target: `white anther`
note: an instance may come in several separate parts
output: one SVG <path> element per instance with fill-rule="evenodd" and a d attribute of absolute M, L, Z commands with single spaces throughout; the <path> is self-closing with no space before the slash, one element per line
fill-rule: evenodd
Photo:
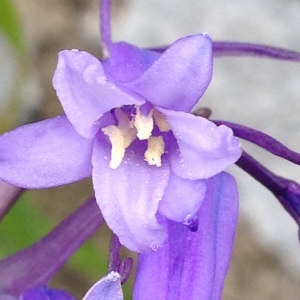
<path fill-rule="evenodd" d="M 162 166 L 161 165 L 161 157 L 164 152 L 164 142 L 162 136 L 151 136 L 148 140 L 148 147 L 144 155 L 145 159 L 148 163 L 150 165 L 155 165 L 158 167 Z"/>
<path fill-rule="evenodd" d="M 171 130 L 171 128 L 166 118 L 162 113 L 157 110 L 154 110 L 153 114 L 153 118 L 155 123 L 158 127 L 161 132 L 167 132 Z"/>
<path fill-rule="evenodd" d="M 113 125 L 110 125 L 102 129 L 102 132 L 109 137 L 109 139 L 112 145 L 110 167 L 113 169 L 115 169 L 120 165 L 125 154 L 126 144 L 125 139 L 122 133 L 122 132 L 117 126 Z"/>
<path fill-rule="evenodd" d="M 151 135 L 153 128 L 154 124 L 153 123 L 152 113 L 153 115 L 153 108 L 146 116 L 141 113 L 140 108 L 139 106 L 136 106 L 136 113 L 134 121 L 134 125 L 137 130 L 137 136 L 139 139 L 140 140 L 144 140 L 148 139 Z"/>

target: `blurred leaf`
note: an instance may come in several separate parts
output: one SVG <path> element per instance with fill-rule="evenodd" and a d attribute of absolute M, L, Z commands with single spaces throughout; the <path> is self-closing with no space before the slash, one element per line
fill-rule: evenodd
<path fill-rule="evenodd" d="M 2 30 L 6 36 L 7 38 L 17 50 L 21 52 L 25 48 L 24 43 L 21 22 L 18 13 L 16 9 L 12 0 L 0 0 L 0 30 Z"/>
<path fill-rule="evenodd" d="M 54 224 L 50 220 L 34 211 L 31 206 L 28 202 L 28 195 L 26 194 L 21 197 L 9 213 L 0 224 L 0 258 L 6 256 L 23 248 L 33 243 L 40 238 L 52 228 Z"/>
<path fill-rule="evenodd" d="M 43 212 L 40 207 L 35 208 L 30 198 L 30 194 L 25 193 L 0 224 L 0 259 L 7 256 L 32 244 L 51 230 L 57 224 L 51 218 L 47 216 L 47 212 Z M 60 274 L 54 279 L 54 286 L 68 290 L 76 295 L 78 291 L 82 296 L 92 284 L 107 273 L 107 267 L 109 236 L 110 236 L 106 228 L 102 228 L 99 233 L 94 236 L 94 238 L 85 243 L 70 259 Z M 131 299 L 131 284 L 125 284 L 124 289 L 125 299 Z M 75 286 L 81 285 L 77 278 L 84 278 L 83 286 Z M 69 285 L 66 285 L 66 275 L 69 277 L 67 281 Z M 99 234 L 101 242 L 99 244 Z M 88 286 L 85 285 L 89 282 Z"/>

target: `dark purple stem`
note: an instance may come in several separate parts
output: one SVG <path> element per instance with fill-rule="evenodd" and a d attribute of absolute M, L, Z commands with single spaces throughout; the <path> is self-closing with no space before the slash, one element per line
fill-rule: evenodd
<path fill-rule="evenodd" d="M 241 157 L 236 163 L 238 166 L 249 174 L 274 194 L 282 205 L 287 211 L 294 219 L 300 226 L 300 186 L 295 182 L 280 177 L 276 175 L 266 168 L 251 156 L 245 152 L 243 152 Z"/>
<path fill-rule="evenodd" d="M 114 271 L 118 272 L 121 262 L 119 255 L 121 245 L 117 236 L 113 234 L 111 238 L 109 250 L 108 269 L 108 273 Z"/>
<path fill-rule="evenodd" d="M 254 158 L 244 151 L 243 152 L 240 158 L 236 163 L 239 167 L 245 171 L 258 181 L 264 186 L 272 192 L 276 197 L 280 195 L 285 186 L 285 180 L 275 175 L 256 160 Z"/>
<path fill-rule="evenodd" d="M 109 273 L 113 271 L 117 272 L 120 274 L 121 278 L 121 284 L 124 284 L 128 279 L 131 273 L 133 266 L 133 259 L 131 258 L 127 258 L 122 261 L 121 260 L 119 255 L 120 251 L 121 245 L 117 236 L 116 235 L 112 235 L 110 243 L 109 253 L 108 272 Z"/>
<path fill-rule="evenodd" d="M 128 279 L 132 271 L 134 262 L 132 258 L 127 258 L 123 260 L 120 266 L 119 273 L 121 276 L 121 284 L 123 285 Z"/>
<path fill-rule="evenodd" d="M 300 166 L 300 154 L 296 152 L 291 150 L 272 137 L 260 131 L 241 125 L 225 121 L 215 120 L 211 120 L 217 125 L 225 125 L 232 129 L 235 136 L 236 136 L 251 142 L 263 148 L 273 154 L 280 157 L 292 162 Z"/>
<path fill-rule="evenodd" d="M 109 58 L 110 48 L 112 43 L 111 30 L 111 0 L 101 0 L 100 9 L 100 26 L 101 40 L 103 52 L 103 58 Z"/>
<path fill-rule="evenodd" d="M 292 61 L 296 61 L 300 62 L 300 53 L 293 51 L 281 48 L 258 44 L 235 42 L 223 41 L 225 42 L 213 42 L 213 52 L 215 57 L 230 56 L 251 56 L 264 57 L 274 59 Z"/>
<path fill-rule="evenodd" d="M 296 62 L 300 62 L 300 53 L 298 52 L 281 48 L 268 46 L 259 44 L 246 43 L 238 42 L 231 42 L 223 41 L 225 42 L 214 41 L 212 45 L 212 49 L 213 51 L 214 57 L 235 56 L 251 56 L 267 58 L 279 60 L 292 61 Z M 162 47 L 152 48 L 148 49 L 161 53 L 167 49 L 167 45 Z"/>

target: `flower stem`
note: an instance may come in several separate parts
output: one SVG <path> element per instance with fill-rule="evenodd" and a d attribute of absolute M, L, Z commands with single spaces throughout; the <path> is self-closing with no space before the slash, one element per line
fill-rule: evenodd
<path fill-rule="evenodd" d="M 100 6 L 100 26 L 101 40 L 103 52 L 103 58 L 105 59 L 109 58 L 110 54 L 110 47 L 112 43 L 111 32 L 111 0 L 102 0 Z"/>
<path fill-rule="evenodd" d="M 291 150 L 272 137 L 260 131 L 241 125 L 225 121 L 215 120 L 211 120 L 217 125 L 224 125 L 232 129 L 235 136 L 244 139 L 257 145 L 263 148 L 269 152 L 277 156 L 285 159 L 298 165 L 300 165 L 300 154 L 296 152 Z"/>

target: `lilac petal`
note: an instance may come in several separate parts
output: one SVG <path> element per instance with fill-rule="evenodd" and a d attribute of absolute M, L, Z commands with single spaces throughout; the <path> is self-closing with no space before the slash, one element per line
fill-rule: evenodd
<path fill-rule="evenodd" d="M 111 146 L 107 143 L 103 135 L 99 134 L 96 137 L 92 161 L 93 167 L 93 181 L 97 202 L 105 220 L 112 231 L 119 237 L 121 244 L 133 251 L 140 252 L 150 251 L 149 249 L 158 247 L 163 243 L 165 236 L 165 230 L 163 226 L 158 223 L 155 215 L 157 211 L 159 202 L 162 199 L 164 191 L 169 179 L 169 168 L 167 164 L 163 164 L 159 168 L 155 166 L 150 166 L 145 162 L 143 157 L 145 149 L 138 148 L 142 142 L 133 143 L 133 145 L 128 148 L 121 164 L 116 170 L 109 167 L 110 153 Z"/>
<path fill-rule="evenodd" d="M 153 63 L 156 60 L 160 57 L 160 54 L 148 50 L 144 50 L 137 47 L 124 42 L 120 42 L 112 45 L 110 49 L 110 58 L 103 62 L 103 66 L 106 72 L 115 80 L 121 82 L 126 82 L 131 81 L 142 75 Z"/>
<path fill-rule="evenodd" d="M 24 189 L 10 185 L 0 180 L 0 222 L 6 214 L 16 201 L 22 194 L 24 191 Z"/>
<path fill-rule="evenodd" d="M 208 34 L 201 34 L 183 38 L 178 40 L 169 47 L 153 64 L 143 75 L 130 83 L 125 85 L 146 98 L 150 102 L 154 105 L 160 106 L 167 109 L 171 109 L 179 111 L 190 111 L 205 91 L 209 84 L 212 76 L 212 43 Z"/>
<path fill-rule="evenodd" d="M 82 300 L 123 300 L 123 295 L 121 285 L 120 275 L 116 272 L 111 272 L 96 283 L 95 283 Z"/>
<path fill-rule="evenodd" d="M 295 51 L 288 50 L 283 48 L 273 47 L 265 45 L 248 43 L 234 42 L 213 42 L 213 53 L 215 57 L 230 56 L 253 56 L 264 57 L 274 59 L 292 61 L 300 62 L 300 53 Z"/>
<path fill-rule="evenodd" d="M 66 292 L 61 290 L 48 288 L 49 287 L 40 287 L 38 288 L 30 289 L 26 291 L 20 296 L 19 300 L 76 300 L 73 296 Z"/>
<path fill-rule="evenodd" d="M 135 104 L 140 105 L 146 102 L 140 97 L 123 91 L 116 87 L 114 83 L 107 81 L 101 62 L 96 58 L 87 52 L 76 50 L 69 51 L 65 50 L 59 53 L 57 69 L 56 69 L 53 80 L 53 85 L 56 90 L 59 99 L 69 120 L 79 134 L 86 138 L 92 138 L 99 129 L 101 125 L 98 121 L 103 114 L 113 108 L 128 104 Z"/>
<path fill-rule="evenodd" d="M 235 136 L 242 138 L 255 144 L 263 148 L 273 154 L 280 157 L 290 161 L 296 164 L 300 165 L 300 153 L 291 150 L 272 137 L 262 132 L 242 125 L 229 122 L 226 121 L 212 120 L 215 124 L 219 125 L 223 125 L 227 126 L 232 129 Z"/>
<path fill-rule="evenodd" d="M 92 141 L 83 138 L 77 134 L 73 127 L 65 116 L 62 116 L 23 126 L 4 134 L 0 136 L 0 178 L 9 183 L 16 186 L 28 188 L 41 188 L 57 186 L 81 180 L 91 176 L 91 163 Z"/>
<path fill-rule="evenodd" d="M 91 198 L 75 212 L 67 218 L 52 231 L 35 244 L 16 253 L 0 261 L 0 293 L 5 293 L 18 296 L 25 290 L 46 285 L 57 271 L 67 260 L 90 236 L 103 222 L 103 219 L 94 198 Z"/>
<path fill-rule="evenodd" d="M 223 125 L 217 127 L 214 123 L 204 118 L 181 112 L 171 111 L 159 109 L 166 117 L 171 127 L 179 147 L 179 151 L 175 151 L 175 145 L 172 152 L 171 159 L 171 166 L 175 174 L 183 178 L 192 180 L 209 178 L 224 170 L 238 160 L 242 152 L 239 141 L 233 134 L 231 129 Z"/>
<path fill-rule="evenodd" d="M 185 221 L 197 213 L 201 204 L 205 197 L 206 189 L 207 187 L 206 180 L 191 180 L 183 179 L 171 172 L 169 182 L 165 190 L 164 195 L 162 200 L 159 204 L 159 213 L 163 215 L 167 218 L 174 221 L 179 222 L 183 222 Z"/>
<path fill-rule="evenodd" d="M 191 232 L 184 225 L 172 221 L 168 221 L 168 239 L 162 248 L 146 254 L 140 254 L 139 259 L 133 299 L 144 300 L 148 300 L 153 299 L 153 295 L 159 295 L 160 299 L 171 300 L 216 300 L 221 299 L 224 282 L 227 273 L 231 255 L 238 214 L 238 196 L 236 184 L 234 178 L 230 175 L 226 173 L 220 173 L 209 180 L 207 194 L 198 214 L 199 220 L 199 228 L 197 232 Z"/>

